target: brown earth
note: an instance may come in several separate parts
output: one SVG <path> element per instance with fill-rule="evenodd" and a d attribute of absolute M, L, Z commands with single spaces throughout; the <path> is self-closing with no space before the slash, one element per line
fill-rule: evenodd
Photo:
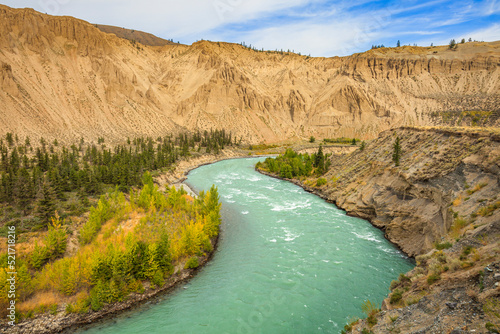
<path fill-rule="evenodd" d="M 92 24 L 70 17 L 54 17 L 28 9 L 12 9 L 0 4 L 0 106 L 0 135 L 10 132 L 31 137 L 33 142 L 40 137 L 68 142 L 81 137 L 91 141 L 103 136 L 111 143 L 129 137 L 149 135 L 156 136 L 185 129 L 225 128 L 248 142 L 277 142 L 296 138 L 354 136 L 365 139 L 374 137 L 381 131 L 400 125 L 428 125 L 452 121 L 498 125 L 500 57 L 500 42 L 460 44 L 455 52 L 446 46 L 382 48 L 347 57 L 317 58 L 288 53 L 254 51 L 237 44 L 201 41 L 189 46 L 181 45 L 150 46 L 137 43 L 101 31 Z M 462 111 L 483 111 L 478 115 L 462 115 Z"/>

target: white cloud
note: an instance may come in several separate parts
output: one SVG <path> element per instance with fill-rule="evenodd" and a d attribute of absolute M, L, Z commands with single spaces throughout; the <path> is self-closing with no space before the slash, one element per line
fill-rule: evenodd
<path fill-rule="evenodd" d="M 244 37 L 244 41 L 251 41 L 257 48 L 285 50 L 289 49 L 304 54 L 311 54 L 315 56 L 325 56 L 348 55 L 371 43 L 377 36 L 377 26 L 366 26 L 366 17 L 358 17 L 354 19 L 349 18 L 319 24 L 312 21 L 303 22 L 296 24 L 291 24 L 274 27 L 259 29 L 246 33 Z"/>
<path fill-rule="evenodd" d="M 459 39 L 465 38 L 464 39 L 468 40 L 468 38 L 472 38 L 473 40 L 484 41 L 496 41 L 500 40 L 500 24 L 496 23 L 486 28 L 480 29 L 463 34 L 462 35 Z"/>
<path fill-rule="evenodd" d="M 8 0 L 1 2 L 7 5 L 17 7 L 32 7 L 39 11 L 53 15 L 71 15 L 95 23 L 115 25 L 165 35 L 162 37 L 183 37 L 197 34 L 199 38 L 204 38 L 203 33 L 222 25 L 248 21 L 268 14 L 285 10 L 297 6 L 301 6 L 313 3 L 323 2 L 324 0 L 196 0 L 173 1 L 145 0 L 140 1 L 132 0 L 42 0 L 35 1 L 19 0 Z"/>

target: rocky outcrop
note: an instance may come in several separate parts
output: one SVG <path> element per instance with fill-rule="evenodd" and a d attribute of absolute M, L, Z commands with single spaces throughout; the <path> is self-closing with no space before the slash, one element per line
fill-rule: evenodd
<path fill-rule="evenodd" d="M 500 220 L 500 210 L 493 212 L 495 218 L 478 216 L 476 211 L 495 203 L 495 197 L 500 191 L 499 177 L 500 173 L 500 139 L 496 132 L 463 131 L 448 129 L 401 128 L 381 133 L 378 139 L 369 142 L 365 150 L 358 150 L 347 156 L 333 157 L 332 166 L 326 177 L 329 182 L 321 191 L 350 214 L 370 220 L 374 225 L 384 230 L 387 238 L 398 246 L 407 254 L 414 256 L 428 252 L 446 235 L 457 217 L 474 220 L 476 224 L 494 219 Z M 402 148 L 401 165 L 396 167 L 392 159 L 395 137 L 400 137 Z"/>
<path fill-rule="evenodd" d="M 10 65 L 6 63 L 1 63 L 0 72 L 0 87 L 6 94 L 10 94 L 12 96 L 18 96 L 19 92 L 19 90 L 13 76 L 12 69 L 11 65 Z"/>
<path fill-rule="evenodd" d="M 500 99 L 500 43 L 461 43 L 455 52 L 443 47 L 425 48 L 409 47 L 377 49 L 347 57 L 315 58 L 280 52 L 259 52 L 231 43 L 200 41 L 190 46 L 171 43 L 161 46 L 142 45 L 130 37 L 139 32 L 124 30 L 115 34 L 104 33 L 90 23 L 69 17 L 53 17 L 28 9 L 12 9 L 0 4 L 0 62 L 9 65 L 0 71 L 1 135 L 11 132 L 37 139 L 42 136 L 70 142 L 81 137 L 91 140 L 104 136 L 110 142 L 128 137 L 147 135 L 156 136 L 185 129 L 225 128 L 248 142 L 275 142 L 294 138 L 355 136 L 364 139 L 376 137 L 379 132 L 399 125 L 428 125 L 448 122 L 443 112 L 497 111 Z M 480 124 L 499 125 L 498 117 L 484 116 Z M 464 117 L 457 114 L 454 120 L 459 124 Z"/>

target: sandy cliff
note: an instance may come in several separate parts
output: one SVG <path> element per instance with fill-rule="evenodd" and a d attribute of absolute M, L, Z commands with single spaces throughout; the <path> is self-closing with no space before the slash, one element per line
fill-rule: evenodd
<path fill-rule="evenodd" d="M 457 120 L 461 111 L 477 110 L 485 112 L 477 120 L 491 124 L 498 124 L 500 43 L 462 43 L 455 52 L 443 47 L 426 48 L 408 47 L 372 50 L 348 57 L 318 58 L 275 52 L 258 52 L 235 44 L 201 41 L 189 46 L 182 45 L 148 46 L 102 32 L 90 23 L 70 17 L 53 17 L 27 9 L 13 9 L 0 5 L 0 103 L 3 107 L 0 113 L 1 135 L 10 131 L 35 138 L 40 136 L 74 139 L 82 136 L 94 140 L 99 136 L 120 140 L 127 136 L 146 135 L 155 136 L 183 128 L 194 129 L 227 128 L 250 142 L 269 142 L 292 138 L 351 136 L 373 139 L 379 132 L 397 125 L 425 125 Z"/>

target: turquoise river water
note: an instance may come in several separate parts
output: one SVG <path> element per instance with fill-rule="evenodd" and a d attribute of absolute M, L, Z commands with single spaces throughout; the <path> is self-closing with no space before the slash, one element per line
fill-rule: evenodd
<path fill-rule="evenodd" d="M 218 188 L 222 203 L 222 226 L 218 248 L 212 260 L 190 281 L 156 303 L 143 306 L 133 311 L 95 326 L 84 333 L 142 333 L 146 334 L 163 333 L 338 333 L 353 316 L 362 317 L 361 306 L 367 299 L 379 305 L 388 292 L 390 282 L 413 267 L 413 263 L 383 237 L 383 233 L 364 220 L 347 216 L 345 212 L 293 184 L 262 175 L 253 170 L 258 158 L 228 160 L 201 167 L 190 172 L 187 183 L 196 190 L 208 189 L 214 183 Z"/>

